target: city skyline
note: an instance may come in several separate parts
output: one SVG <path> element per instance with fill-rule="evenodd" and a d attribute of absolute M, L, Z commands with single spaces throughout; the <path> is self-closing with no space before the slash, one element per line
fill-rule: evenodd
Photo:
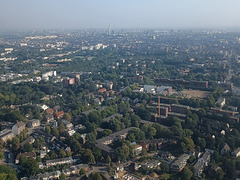
<path fill-rule="evenodd" d="M 89 1 L 82 1 L 68 0 L 70 1 L 58 0 L 47 1 L 45 0 L 36 2 L 28 0 L 21 1 L 13 0 L 2 0 L 1 4 L 2 8 L 0 15 L 0 21 L 1 25 L 0 29 L 51 29 L 55 28 L 72 29 L 99 28 L 108 28 L 110 22 L 112 28 L 174 28 L 225 27 L 240 27 L 238 19 L 240 12 L 238 9 L 240 2 L 235 0 L 212 0 L 211 2 L 206 0 L 199 1 L 195 0 L 183 0 L 180 2 L 176 0 L 165 1 L 159 0 L 152 0 L 148 1 L 140 0 L 125 1 L 127 0 L 117 1 L 104 0 L 100 1 L 93 0 Z"/>

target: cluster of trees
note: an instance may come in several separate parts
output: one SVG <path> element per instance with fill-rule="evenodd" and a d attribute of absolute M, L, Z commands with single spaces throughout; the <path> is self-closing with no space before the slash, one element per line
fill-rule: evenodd
<path fill-rule="evenodd" d="M 16 170 L 15 170 L 9 166 L 4 165 L 0 165 L 0 179 L 3 180 L 16 180 L 18 179 L 17 176 Z"/>
<path fill-rule="evenodd" d="M 114 106 L 110 106 L 102 110 L 97 110 L 90 113 L 87 117 L 87 119 L 84 119 L 86 120 L 88 119 L 90 121 L 88 122 L 95 123 L 96 125 L 100 125 L 101 124 L 103 119 L 107 117 L 112 115 L 113 114 L 117 112 L 117 105 L 112 105 Z"/>
<path fill-rule="evenodd" d="M 61 149 L 58 151 L 56 151 L 52 150 L 46 154 L 43 160 L 45 161 L 48 160 L 52 159 L 61 158 L 68 157 L 72 155 L 72 152 L 68 151 L 66 152 L 65 150 Z"/>
<path fill-rule="evenodd" d="M 37 174 L 35 173 L 37 173 L 39 169 L 38 165 L 37 160 L 36 160 L 32 158 L 27 158 L 23 156 L 22 156 L 19 161 L 19 163 L 21 166 L 23 175 L 29 177 L 35 175 Z"/>
<path fill-rule="evenodd" d="M 114 132 L 116 132 L 126 128 L 131 127 L 129 126 L 139 127 L 140 123 L 140 119 L 139 116 L 136 115 L 132 113 L 127 113 L 121 118 L 115 118 L 108 121 L 110 122 L 103 122 L 101 126 L 102 127 L 109 129 Z"/>
<path fill-rule="evenodd" d="M 9 122 L 13 122 L 14 124 L 17 120 L 21 121 L 25 121 L 25 119 L 21 112 L 17 110 L 11 110 L 3 108 L 4 109 L 0 109 L 0 121 Z"/>
<path fill-rule="evenodd" d="M 29 135 L 28 134 L 28 130 L 25 128 L 21 134 L 19 136 L 15 137 L 11 140 L 11 144 L 12 148 L 15 152 L 19 152 L 18 151 L 20 148 L 20 143 L 26 139 L 27 139 Z"/>

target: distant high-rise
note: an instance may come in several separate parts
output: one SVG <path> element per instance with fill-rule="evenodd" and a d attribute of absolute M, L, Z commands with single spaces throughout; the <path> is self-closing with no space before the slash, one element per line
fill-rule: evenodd
<path fill-rule="evenodd" d="M 111 26 L 109 22 L 108 31 L 108 35 L 111 35 Z"/>

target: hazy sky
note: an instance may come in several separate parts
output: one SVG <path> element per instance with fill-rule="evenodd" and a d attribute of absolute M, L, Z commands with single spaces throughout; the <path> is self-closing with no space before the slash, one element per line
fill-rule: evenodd
<path fill-rule="evenodd" d="M 0 29 L 30 29 L 35 29 L 39 28 L 43 29 L 52 28 L 65 28 L 74 29 L 79 28 L 83 29 L 88 28 L 107 28 L 110 22 L 112 28 L 150 28 L 199 27 L 240 27 L 240 0 L 0 0 Z"/>

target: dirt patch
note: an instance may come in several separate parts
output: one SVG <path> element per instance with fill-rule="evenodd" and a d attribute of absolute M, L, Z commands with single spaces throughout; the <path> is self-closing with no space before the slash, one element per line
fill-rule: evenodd
<path fill-rule="evenodd" d="M 188 98 L 205 98 L 209 95 L 210 95 L 211 92 L 210 91 L 206 91 L 192 90 L 185 90 L 181 91 L 181 92 L 183 96 L 183 97 Z"/>

